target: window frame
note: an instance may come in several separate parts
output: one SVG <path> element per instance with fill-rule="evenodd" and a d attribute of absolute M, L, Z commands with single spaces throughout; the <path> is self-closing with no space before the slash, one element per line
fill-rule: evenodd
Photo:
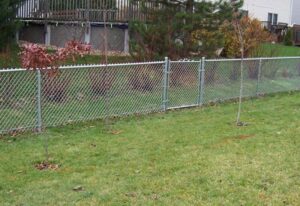
<path fill-rule="evenodd" d="M 272 25 L 278 25 L 278 16 L 280 16 L 276 13 L 272 13 L 270 12 L 269 11 L 268 16 L 267 20 L 268 18 L 267 22 Z"/>

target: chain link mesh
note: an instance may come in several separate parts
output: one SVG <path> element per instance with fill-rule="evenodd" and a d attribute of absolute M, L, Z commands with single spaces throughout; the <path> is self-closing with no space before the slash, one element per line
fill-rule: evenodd
<path fill-rule="evenodd" d="M 77 121 L 89 120 L 102 118 L 106 116 L 111 116 L 136 113 L 159 111 L 161 108 L 161 99 L 163 62 L 159 63 L 134 64 L 122 65 L 118 65 L 98 66 L 86 68 L 79 68 L 75 69 L 69 68 L 61 69 L 59 76 L 54 78 L 43 75 L 42 117 L 44 126 L 52 126 Z"/>
<path fill-rule="evenodd" d="M 243 78 L 243 97 L 255 96 L 256 94 L 258 81 L 259 61 L 257 60 L 243 60 L 243 69 L 241 72 L 241 60 L 231 60 L 233 61 L 222 60 L 210 61 L 210 60 L 206 62 L 205 73 L 205 103 L 216 102 L 238 98 L 240 94 L 241 74 Z"/>
<path fill-rule="evenodd" d="M 32 129 L 36 127 L 36 105 L 37 87 L 36 74 L 35 72 L 19 71 L 2 70 L 0 73 L 0 133 L 3 132 L 18 130 Z"/>
<path fill-rule="evenodd" d="M 181 106 L 196 105 L 199 98 L 200 92 L 199 90 L 200 86 L 200 74 L 199 70 L 201 70 L 201 62 L 178 61 L 170 61 L 169 94 L 169 101 L 168 106 L 172 108 L 173 107 Z"/>
<path fill-rule="evenodd" d="M 163 69 L 164 63 L 153 64 L 149 64 L 129 65 L 120 67 L 116 66 L 110 68 L 110 72 L 114 75 L 114 83 L 109 93 L 110 105 L 110 115 L 119 115 L 126 114 L 151 112 L 160 111 L 162 106 L 162 95 Z"/>
<path fill-rule="evenodd" d="M 74 121 L 89 120 L 103 117 L 104 113 L 104 102 L 101 95 L 104 84 L 102 83 L 103 77 L 96 82 L 96 78 L 100 76 L 102 72 L 102 68 L 86 68 L 82 69 L 62 69 L 58 77 L 50 77 L 46 74 L 43 74 L 42 87 L 42 110 L 43 126 L 51 126 L 58 125 Z"/>
<path fill-rule="evenodd" d="M 176 108 L 220 102 L 226 100 L 238 98 L 240 93 L 241 79 L 241 73 L 243 78 L 243 97 L 249 97 L 271 93 L 296 90 L 300 90 L 300 58 L 278 58 L 264 59 L 245 59 L 242 63 L 241 59 L 227 60 L 186 61 L 154 62 L 102 65 L 82 65 L 61 67 L 58 77 L 51 77 L 44 73 L 40 75 L 41 85 L 38 84 L 38 71 L 27 71 L 20 69 L 11 70 L 7 69 L 0 70 L 0 133 L 3 133 L 16 130 L 35 129 L 41 124 L 45 127 L 60 125 L 72 122 L 99 119 L 108 116 L 116 116 L 137 113 L 144 113 L 162 111 L 166 108 Z M 41 108 L 41 115 L 39 115 L 39 104 Z M 42 96 L 39 96 L 39 87 Z M 243 64 L 243 70 L 240 69 Z"/>
<path fill-rule="evenodd" d="M 300 58 L 298 59 L 280 59 L 272 60 L 268 59 L 262 60 L 261 67 L 261 73 L 259 77 L 259 85 L 258 92 L 261 94 L 273 93 L 280 92 L 298 90 L 300 89 Z"/>

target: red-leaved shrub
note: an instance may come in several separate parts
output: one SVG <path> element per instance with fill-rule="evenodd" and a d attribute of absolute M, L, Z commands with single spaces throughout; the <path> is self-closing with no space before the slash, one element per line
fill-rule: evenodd
<path fill-rule="evenodd" d="M 30 43 L 28 44 L 24 44 L 21 48 L 22 50 L 20 54 L 22 66 L 30 70 L 34 70 L 39 69 L 44 72 L 49 72 L 53 75 L 53 70 L 56 71 L 61 63 L 70 58 L 71 58 L 74 62 L 77 56 L 81 56 L 81 57 L 90 52 L 92 46 L 85 44 L 83 44 L 77 41 L 73 40 L 66 43 L 65 47 L 57 49 L 55 52 L 48 51 L 45 47 L 35 44 Z"/>
<path fill-rule="evenodd" d="M 137 91 L 146 92 L 153 91 L 156 85 L 157 86 L 161 83 L 160 80 L 160 75 L 158 71 L 154 69 L 151 66 L 145 65 L 144 64 L 143 68 L 138 69 L 134 69 L 128 72 L 128 84 L 130 88 Z"/>
<path fill-rule="evenodd" d="M 67 42 L 64 48 L 60 48 L 55 51 L 48 51 L 45 47 L 35 44 L 24 44 L 21 48 L 22 50 L 20 54 L 21 58 L 22 66 L 29 70 L 35 70 L 39 69 L 42 73 L 43 77 L 43 91 L 45 96 L 48 100 L 58 102 L 62 102 L 66 98 L 67 94 L 67 89 L 71 81 L 67 78 L 62 79 L 59 74 L 58 66 L 66 60 L 71 58 L 74 62 L 77 56 L 83 56 L 89 53 L 91 49 L 90 45 L 80 43 L 80 42 L 73 40 L 74 41 Z"/>

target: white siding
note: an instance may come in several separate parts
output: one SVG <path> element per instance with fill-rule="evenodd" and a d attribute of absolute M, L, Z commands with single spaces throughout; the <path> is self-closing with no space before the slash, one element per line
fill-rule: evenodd
<path fill-rule="evenodd" d="M 278 22 L 290 24 L 291 14 L 291 0 L 245 0 L 244 3 L 243 9 L 249 11 L 249 16 L 259 19 L 261 21 L 268 21 L 268 13 L 274 13 L 278 14 Z M 295 0 L 293 1 L 298 1 L 300 4 L 300 0 Z"/>
<path fill-rule="evenodd" d="M 286 23 L 290 25 L 292 16 L 291 9 L 294 9 L 291 5 L 292 1 L 294 1 L 298 3 L 296 4 L 300 4 L 300 0 L 244 0 L 244 4 L 242 8 L 243 10 L 247 10 L 249 12 L 249 16 L 253 18 L 256 18 L 260 20 L 265 22 L 268 21 L 268 13 L 273 13 L 278 14 L 278 23 Z M 300 5 L 296 13 L 300 16 Z M 211 1 L 215 2 L 219 0 L 205 0 L 207 1 Z"/>
<path fill-rule="evenodd" d="M 300 0 L 293 0 L 292 16 L 292 19 L 291 24 L 294 25 L 292 24 L 296 24 L 300 25 Z"/>

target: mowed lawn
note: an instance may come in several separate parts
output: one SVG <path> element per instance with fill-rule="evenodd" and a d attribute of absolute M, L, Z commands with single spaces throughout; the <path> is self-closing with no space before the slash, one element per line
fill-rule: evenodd
<path fill-rule="evenodd" d="M 291 94 L 282 94 L 246 101 L 243 105 L 242 120 L 248 124 L 242 127 L 235 126 L 237 104 L 230 103 L 200 108 L 170 111 L 166 114 L 154 114 L 146 116 L 133 116 L 110 121 L 111 132 L 105 131 L 103 121 L 96 121 L 49 129 L 42 134 L 25 134 L 12 137 L 2 137 L 0 141 L 0 205 L 300 205 L 300 92 Z M 44 137 L 49 137 L 49 149 L 52 161 L 60 165 L 59 169 L 40 171 L 34 168 L 34 164 L 43 160 L 43 141 Z"/>

